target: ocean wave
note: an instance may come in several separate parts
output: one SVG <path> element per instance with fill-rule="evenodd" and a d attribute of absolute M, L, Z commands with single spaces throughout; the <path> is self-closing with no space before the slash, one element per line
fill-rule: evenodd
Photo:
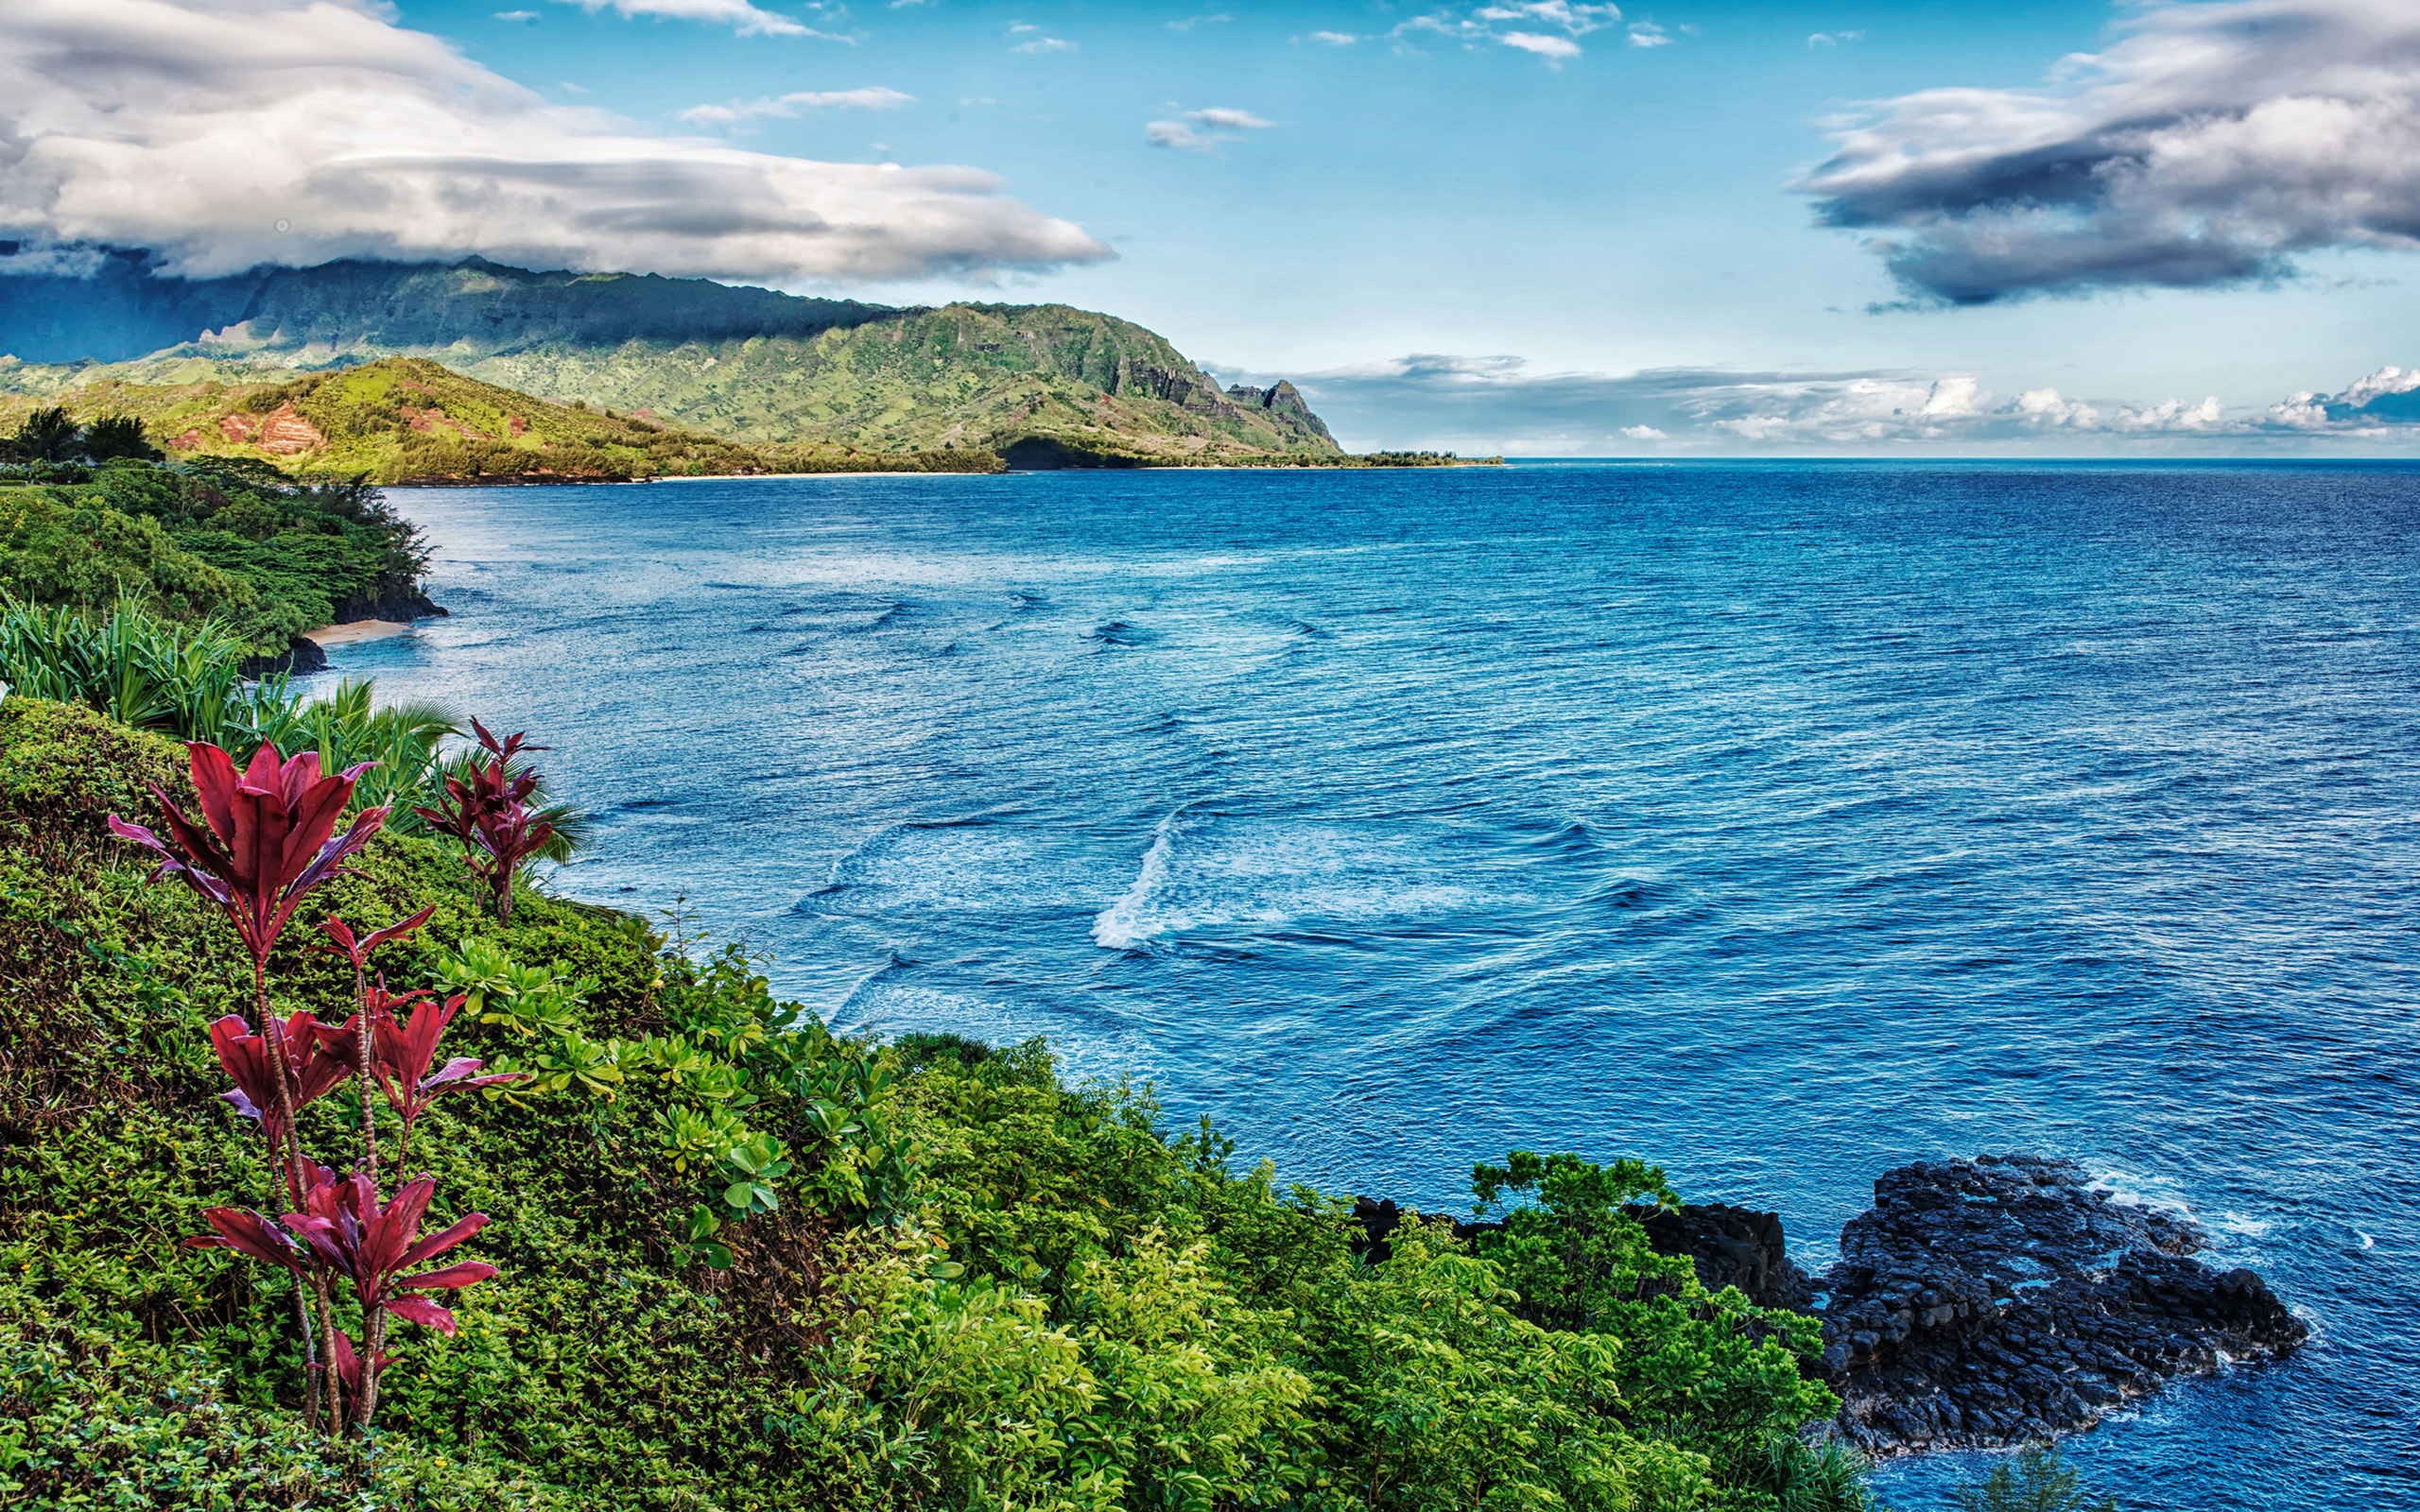
<path fill-rule="evenodd" d="M 1124 621 L 1113 619 L 1098 625 L 1082 635 L 1081 639 L 1109 646 L 1131 647 L 1140 646 L 1156 638 L 1153 632 L 1141 628 Z"/>
<path fill-rule="evenodd" d="M 1365 926 L 1395 921 L 1443 918 L 1538 902 L 1536 885 L 1514 869 L 1460 850 L 1441 827 L 1379 823 L 1350 824 L 1210 814 L 1181 807 L 1161 821 L 1128 889 L 1094 919 L 1093 939 L 1105 949 L 1136 950 L 1192 934 L 1252 933 L 1317 925 Z"/>

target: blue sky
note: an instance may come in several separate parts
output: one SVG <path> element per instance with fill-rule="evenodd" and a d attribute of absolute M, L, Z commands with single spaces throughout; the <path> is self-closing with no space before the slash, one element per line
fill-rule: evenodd
<path fill-rule="evenodd" d="M 2411 236 L 2420 220 L 2345 209 L 2420 191 L 2393 163 L 2320 202 L 2307 164 L 2411 128 L 2410 87 L 2420 78 L 2420 7 L 2382 0 L 2238 0 L 2224 5 L 1743 3 L 1601 6 L 1523 0 L 1478 6 L 614 0 L 406 0 L 371 19 L 564 108 L 545 128 L 628 144 L 680 139 L 820 164 L 961 165 L 999 179 L 980 203 L 944 183 L 949 230 L 838 266 L 802 266 L 696 228 L 582 243 L 558 256 L 913 303 L 961 298 L 1065 301 L 1137 319 L 1223 373 L 1295 376 L 1354 443 L 1540 452 L 1764 450 L 2406 451 L 2405 428 L 2342 399 L 2335 420 L 2279 421 L 2274 406 L 2416 360 Z M 2149 162 L 2125 195 L 2039 186 L 2046 142 L 2097 183 Z M 259 20 L 287 0 L 78 0 Z M 2285 109 L 2318 97 L 2374 112 L 2358 122 L 2314 123 Z M 2192 135 L 2212 116 L 2268 130 L 2256 147 Z M 536 262 L 558 244 L 494 232 L 499 256 Z M 2177 125 L 2148 149 L 2122 134 L 2150 111 Z M 459 245 L 524 212 L 499 210 L 447 235 Z M 469 74 L 427 85 L 429 99 L 490 87 Z M 385 49 L 357 21 L 328 49 Z M 2025 215 L 2005 214 L 2012 174 L 2024 174 Z M 700 182 L 692 202 L 749 198 Z M 2400 371 L 2371 386 L 2401 404 Z"/>

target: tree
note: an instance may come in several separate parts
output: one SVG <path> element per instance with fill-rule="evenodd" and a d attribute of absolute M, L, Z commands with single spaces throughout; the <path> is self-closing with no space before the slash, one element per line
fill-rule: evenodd
<path fill-rule="evenodd" d="M 82 453 L 95 463 L 123 457 L 143 460 L 161 460 L 164 455 L 150 442 L 140 421 L 129 416 L 108 416 L 96 420 L 84 431 L 81 440 Z"/>
<path fill-rule="evenodd" d="M 79 453 L 83 431 L 62 406 L 49 406 L 32 411 L 20 426 L 14 437 L 15 450 L 28 461 L 72 461 Z"/>

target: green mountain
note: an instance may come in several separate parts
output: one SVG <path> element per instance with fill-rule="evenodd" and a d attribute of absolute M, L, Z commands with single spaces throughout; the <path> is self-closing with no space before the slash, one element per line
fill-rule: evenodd
<path fill-rule="evenodd" d="M 44 397 L 100 381 L 146 385 L 262 382 L 269 369 L 316 371 L 398 354 L 431 358 L 473 378 L 548 399 L 652 416 L 746 443 L 850 448 L 883 455 L 977 447 L 1032 461 L 1085 455 L 1164 463 L 1341 456 L 1334 438 L 1292 386 L 1225 388 L 1160 336 L 1128 321 L 1063 305 L 968 304 L 902 310 L 653 276 L 535 273 L 474 259 L 455 266 L 343 263 L 191 284 L 128 277 L 79 284 L 30 277 L 0 280 L 0 338 L 21 355 L 78 357 L 70 362 L 0 361 L 0 387 Z M 127 347 L 175 330 L 185 335 L 136 357 Z"/>
<path fill-rule="evenodd" d="M 38 407 L 55 404 L 82 424 L 109 416 L 131 417 L 171 458 L 251 458 L 304 477 L 367 475 L 381 484 L 470 480 L 549 482 L 611 481 L 664 476 L 845 471 L 992 471 L 1003 464 L 989 451 L 868 453 L 827 444 L 749 445 L 664 421 L 650 411 L 621 412 L 579 403 L 559 404 L 460 375 L 429 359 L 402 356 L 313 373 L 196 360 L 145 373 L 159 364 L 124 365 L 57 394 L 0 396 L 0 450 Z M 129 369 L 164 382 L 128 382 Z"/>

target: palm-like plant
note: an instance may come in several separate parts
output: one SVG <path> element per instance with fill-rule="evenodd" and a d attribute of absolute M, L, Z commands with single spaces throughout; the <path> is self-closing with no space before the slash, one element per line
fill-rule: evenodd
<path fill-rule="evenodd" d="M 190 773 L 205 823 L 198 827 L 162 789 L 151 788 L 168 833 L 166 837 L 110 815 L 110 831 L 162 858 L 151 881 L 174 877 L 228 918 L 251 962 L 268 1100 L 259 1108 L 273 1161 L 290 1191 L 300 1194 L 307 1184 L 307 1169 L 299 1143 L 296 1097 L 317 1033 L 298 1046 L 269 1016 L 267 989 L 268 960 L 284 928 L 306 895 L 342 872 L 344 863 L 384 825 L 388 811 L 377 807 L 359 814 L 340 835 L 336 832 L 363 767 L 323 777 L 316 751 L 285 760 L 274 746 L 263 745 L 242 774 L 219 747 L 197 742 L 189 747 Z M 325 1392 L 324 1367 L 316 1355 L 308 1308 L 298 1282 L 297 1304 L 314 1418 Z M 329 1297 L 324 1282 L 317 1289 L 320 1333 L 329 1329 Z"/>
<path fill-rule="evenodd" d="M 514 879 L 522 864 L 544 853 L 555 836 L 555 826 L 544 811 L 529 802 L 541 784 L 537 772 L 515 764 L 521 754 L 548 747 L 528 746 L 519 731 L 500 742 L 475 718 L 472 725 L 485 755 L 472 754 L 463 776 L 447 776 L 444 781 L 445 797 L 438 807 L 416 807 L 413 813 L 439 833 L 452 836 L 463 846 L 468 865 L 489 886 L 499 924 L 510 921 Z"/>

